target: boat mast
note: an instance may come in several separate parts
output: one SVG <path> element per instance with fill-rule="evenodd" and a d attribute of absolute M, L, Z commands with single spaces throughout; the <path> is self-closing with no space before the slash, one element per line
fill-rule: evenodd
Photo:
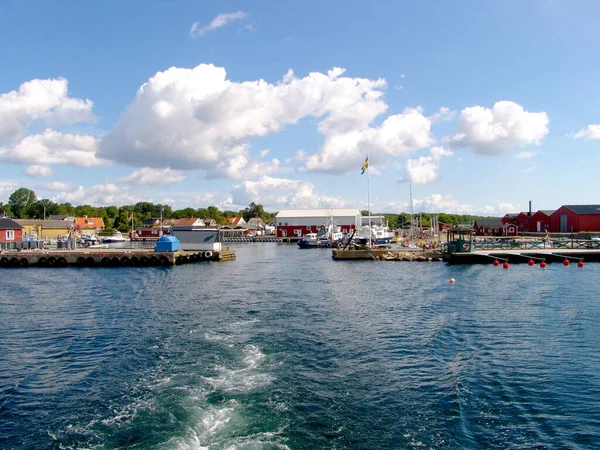
<path fill-rule="evenodd" d="M 373 243 L 373 239 L 371 225 L 371 220 L 370 199 L 370 165 L 368 161 L 368 157 L 369 155 L 367 153 L 367 165 L 368 193 L 368 214 L 369 236 L 369 244 L 371 247 Z"/>
<path fill-rule="evenodd" d="M 411 242 L 413 239 L 413 210 L 412 191 L 412 184 L 409 184 L 410 205 L 410 219 L 409 238 Z"/>

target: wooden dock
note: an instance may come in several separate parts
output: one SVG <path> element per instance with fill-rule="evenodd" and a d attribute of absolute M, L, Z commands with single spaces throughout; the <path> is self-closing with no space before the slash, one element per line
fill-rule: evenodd
<path fill-rule="evenodd" d="M 156 252 L 152 249 L 113 249 L 109 248 L 97 249 L 88 249 L 60 250 L 29 250 L 0 252 L 0 267 L 4 268 L 11 267 L 92 267 L 136 267 L 159 266 L 170 266 L 200 262 L 221 261 L 227 261 L 236 259 L 235 252 L 227 248 L 217 251 L 192 251 Z"/>

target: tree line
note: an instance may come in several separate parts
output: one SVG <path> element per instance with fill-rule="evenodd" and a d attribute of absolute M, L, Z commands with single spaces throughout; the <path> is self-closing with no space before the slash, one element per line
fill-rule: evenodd
<path fill-rule="evenodd" d="M 243 210 L 235 211 L 221 211 L 215 206 L 195 209 L 190 207 L 174 210 L 169 205 L 155 204 L 148 202 L 138 202 L 132 205 L 97 207 L 86 205 L 75 206 L 70 203 L 57 203 L 47 199 L 38 199 L 34 191 L 26 188 L 19 188 L 11 194 L 6 204 L 0 202 L 0 216 L 6 216 L 18 219 L 44 219 L 52 215 L 99 217 L 103 219 L 106 231 L 118 230 L 125 231 L 140 226 L 144 220 L 162 217 L 176 219 L 194 217 L 214 219 L 218 225 L 226 225 L 228 217 L 241 216 L 247 221 L 255 217 L 260 218 L 267 224 L 275 221 L 277 212 L 273 213 L 266 212 L 262 205 L 253 203 Z M 453 225 L 470 224 L 482 216 L 439 213 L 440 214 L 424 213 L 419 213 L 423 226 L 430 226 L 432 216 L 437 215 L 439 222 Z M 409 224 L 411 219 L 408 213 L 399 214 L 373 214 L 384 216 L 390 227 L 394 229 Z M 362 211 L 362 215 L 368 215 L 368 211 Z"/>
<path fill-rule="evenodd" d="M 104 222 L 106 231 L 118 230 L 125 231 L 141 226 L 143 221 L 162 217 L 176 219 L 194 217 L 205 219 L 214 219 L 218 225 L 226 225 L 228 217 L 241 216 L 247 221 L 255 217 L 261 218 L 267 224 L 275 220 L 276 213 L 269 213 L 265 211 L 262 205 L 253 203 L 243 210 L 235 211 L 221 211 L 215 206 L 195 209 L 190 207 L 174 210 L 170 205 L 156 204 L 149 202 L 138 202 L 132 205 L 97 207 L 89 205 L 79 205 L 75 206 L 70 203 L 57 203 L 48 199 L 38 199 L 34 191 L 26 188 L 19 188 L 11 194 L 6 204 L 0 201 L 0 214 L 17 219 L 46 219 L 52 215 L 81 217 L 85 216 L 102 218 Z M 133 215 L 133 224 L 131 219 Z"/>

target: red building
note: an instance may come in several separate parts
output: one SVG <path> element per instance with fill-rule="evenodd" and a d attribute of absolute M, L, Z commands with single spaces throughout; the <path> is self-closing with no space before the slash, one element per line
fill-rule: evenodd
<path fill-rule="evenodd" d="M 521 212 L 517 215 L 516 220 L 516 224 L 518 228 L 518 231 L 522 232 L 526 231 L 530 231 L 531 219 L 531 213 L 523 212 Z"/>
<path fill-rule="evenodd" d="M 22 234 L 23 227 L 15 221 L 11 219 L 7 218 L 0 218 L 0 243 L 22 242 Z"/>
<path fill-rule="evenodd" d="M 530 217 L 529 223 L 529 227 L 528 231 L 533 232 L 544 232 L 550 230 L 550 216 L 555 210 L 539 210 Z"/>
<path fill-rule="evenodd" d="M 503 223 L 503 219 L 497 218 L 493 218 L 489 219 L 476 219 L 473 226 L 476 235 L 481 236 L 517 236 L 517 225 L 510 223 Z"/>
<path fill-rule="evenodd" d="M 517 219 L 518 213 L 508 213 L 504 216 L 503 216 L 501 220 L 503 224 L 515 224 L 517 223 Z"/>
<path fill-rule="evenodd" d="M 591 231 L 596 232 L 600 231 L 600 205 L 563 205 L 549 216 L 550 224 L 549 232 L 586 232 Z"/>

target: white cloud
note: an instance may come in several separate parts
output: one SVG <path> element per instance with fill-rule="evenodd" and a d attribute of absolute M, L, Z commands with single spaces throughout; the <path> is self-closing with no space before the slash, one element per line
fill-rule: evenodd
<path fill-rule="evenodd" d="M 17 183 L 18 182 L 10 181 L 6 181 L 0 180 L 0 201 L 5 202 L 7 201 L 9 196 L 19 187 Z"/>
<path fill-rule="evenodd" d="M 87 204 L 97 206 L 133 204 L 139 201 L 150 201 L 146 195 L 131 192 L 128 187 L 110 183 L 108 184 L 96 185 L 86 188 L 79 186 L 61 192 L 55 196 L 52 200 L 59 203 L 68 202 L 77 205 Z"/>
<path fill-rule="evenodd" d="M 433 194 L 422 200 L 416 199 L 413 200 L 414 210 L 422 212 L 441 212 L 459 214 L 472 214 L 474 210 L 473 206 L 469 204 L 463 204 L 449 196 L 444 196 L 440 194 Z"/>
<path fill-rule="evenodd" d="M 138 170 L 125 177 L 118 178 L 117 181 L 123 183 L 139 185 L 160 186 L 169 185 L 184 180 L 186 177 L 182 171 L 173 170 L 169 168 L 159 169 L 145 167 Z"/>
<path fill-rule="evenodd" d="M 431 182 L 438 178 L 439 162 L 442 156 L 451 156 L 453 153 L 449 150 L 445 149 L 442 147 L 433 147 L 430 151 L 430 156 L 422 157 L 415 159 L 410 159 L 406 162 L 404 181 L 412 182 L 419 184 L 423 184 Z"/>
<path fill-rule="evenodd" d="M 224 26 L 234 21 L 243 19 L 248 16 L 245 12 L 241 11 L 237 11 L 232 13 L 223 13 L 218 15 L 207 25 L 203 27 L 201 26 L 200 22 L 194 22 L 192 26 L 189 33 L 191 38 L 197 38 L 203 36 L 206 32 L 211 31 Z"/>
<path fill-rule="evenodd" d="M 278 159 L 273 159 L 269 162 L 262 162 L 251 158 L 246 146 L 237 146 L 225 153 L 222 160 L 207 174 L 207 178 L 245 179 L 253 179 L 263 175 L 267 175 L 278 172 L 280 167 L 280 163 Z"/>
<path fill-rule="evenodd" d="M 458 133 L 447 140 L 452 147 L 469 149 L 478 154 L 487 155 L 496 155 L 510 152 L 516 147 L 534 144 L 539 145 L 541 141 L 548 132 L 549 117 L 545 112 L 534 113 L 525 111 L 522 106 L 510 101 L 502 101 L 495 103 L 492 109 L 476 106 L 462 109 L 458 122 Z"/>
<path fill-rule="evenodd" d="M 53 170 L 49 167 L 44 165 L 31 165 L 26 168 L 24 173 L 28 176 L 38 178 L 47 177 L 53 174 Z"/>
<path fill-rule="evenodd" d="M 585 128 L 580 130 L 574 137 L 576 139 L 592 140 L 600 139 L 600 125 L 589 125 Z"/>
<path fill-rule="evenodd" d="M 423 212 L 434 213 L 464 214 L 475 215 L 485 215 L 502 216 L 508 212 L 518 211 L 511 203 L 501 203 L 496 206 L 490 206 L 476 207 L 471 204 L 463 203 L 449 195 L 436 194 L 432 194 L 423 199 L 413 198 L 413 208 L 415 213 Z M 382 211 L 386 211 L 392 213 L 406 212 L 410 211 L 410 206 L 409 202 L 398 203 L 392 202 L 387 205 Z"/>
<path fill-rule="evenodd" d="M 368 152 L 370 167 L 386 163 L 389 157 L 405 155 L 418 149 L 432 145 L 435 141 L 430 134 L 431 121 L 423 115 L 421 108 L 406 108 L 402 114 L 388 116 L 379 127 L 369 127 L 368 124 L 381 112 L 372 110 L 370 115 L 364 114 L 361 122 L 357 121 L 350 126 L 344 128 L 340 127 L 334 129 L 328 128 L 320 130 L 326 135 L 323 147 L 315 154 L 308 157 L 306 161 L 306 168 L 311 171 L 319 171 L 337 173 L 346 173 L 361 167 L 365 156 Z M 349 108 L 347 115 L 351 116 L 357 110 Z"/>
<path fill-rule="evenodd" d="M 47 165 L 52 164 L 65 164 L 83 167 L 92 167 L 109 163 L 96 157 L 96 152 L 98 141 L 96 137 L 89 135 L 64 134 L 47 128 L 42 134 L 27 136 L 14 146 L 9 148 L 0 148 L 0 161 L 21 164 Z"/>
<path fill-rule="evenodd" d="M 505 203 L 499 203 L 497 211 L 501 213 L 504 215 L 511 212 L 518 211 L 518 207 L 510 203 L 503 202 Z"/>
<path fill-rule="evenodd" d="M 69 191 L 75 188 L 74 187 L 71 183 L 56 181 L 42 185 L 42 189 L 59 192 L 68 191 Z"/>
<path fill-rule="evenodd" d="M 306 181 L 283 179 L 264 176 L 256 181 L 245 181 L 232 189 L 232 205 L 239 207 L 245 207 L 253 202 L 263 205 L 267 211 L 272 211 L 288 208 L 349 207 L 349 205 L 341 198 L 330 197 L 317 192 L 314 185 Z"/>
<path fill-rule="evenodd" d="M 539 152 L 531 151 L 525 151 L 514 154 L 514 157 L 520 159 L 529 159 L 535 157 L 538 153 Z"/>
<path fill-rule="evenodd" d="M 202 64 L 192 69 L 173 68 L 158 73 L 141 86 L 133 102 L 126 108 L 119 122 L 101 142 L 99 154 L 104 158 L 135 166 L 141 161 L 152 167 L 164 167 L 166 160 L 174 169 L 204 169 L 211 171 L 210 176 L 232 176 L 231 167 L 241 163 L 244 158 L 249 165 L 253 158 L 248 152 L 248 138 L 273 133 L 308 116 L 319 118 L 318 130 L 325 135 L 325 143 L 318 153 L 308 158 L 306 169 L 317 171 L 344 172 L 361 166 L 365 153 L 370 150 L 379 152 L 381 156 L 373 156 L 373 162 L 384 161 L 389 156 L 401 154 L 432 144 L 434 139 L 429 135 L 430 120 L 423 116 L 420 109 L 406 109 L 403 114 L 390 116 L 378 128 L 368 126 L 374 119 L 388 108 L 381 96 L 386 81 L 343 77 L 344 69 L 334 68 L 326 73 L 311 73 L 303 78 L 296 78 L 290 70 L 279 83 L 272 84 L 262 80 L 238 83 L 227 80 L 225 69 L 211 65 Z M 262 168 L 275 172 L 276 163 L 272 161 Z M 248 167 L 245 172 L 254 174 L 254 168 Z M 234 154 L 233 160 L 223 163 Z"/>
<path fill-rule="evenodd" d="M 442 121 L 447 121 L 451 120 L 455 117 L 457 112 L 446 107 L 441 107 L 438 111 L 428 118 L 430 119 L 432 123 L 434 123 Z"/>
<path fill-rule="evenodd" d="M 0 94 L 0 145 L 13 145 L 23 138 L 29 126 L 38 121 L 48 124 L 65 124 L 95 120 L 92 112 L 93 104 L 90 100 L 72 98 L 68 96 L 68 81 L 62 77 L 57 79 L 35 79 L 21 84 L 18 90 Z"/>
<path fill-rule="evenodd" d="M 285 160 L 286 164 L 289 164 L 293 162 L 298 162 L 303 161 L 305 160 L 307 156 L 304 150 L 297 150 L 293 155 Z"/>

